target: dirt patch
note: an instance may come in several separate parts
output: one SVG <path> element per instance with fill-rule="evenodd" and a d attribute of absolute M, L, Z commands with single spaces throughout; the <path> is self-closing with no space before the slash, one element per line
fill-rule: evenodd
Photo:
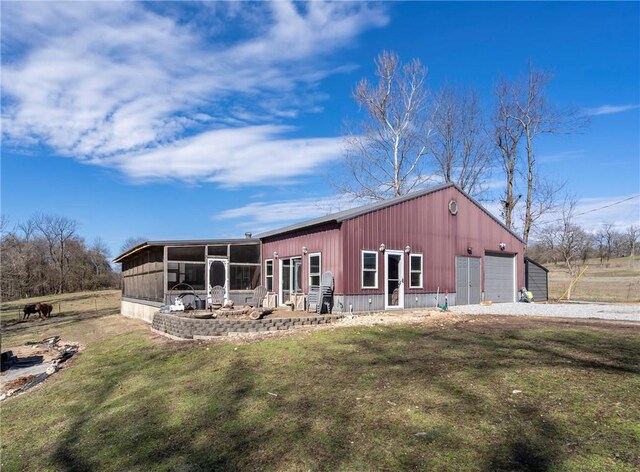
<path fill-rule="evenodd" d="M 31 342 L 5 350 L 2 356 L 2 373 L 0 377 L 0 400 L 19 394 L 40 383 L 63 367 L 64 363 L 80 351 L 80 344 L 73 342 L 62 343 L 59 336 L 54 336 L 41 341 Z"/>

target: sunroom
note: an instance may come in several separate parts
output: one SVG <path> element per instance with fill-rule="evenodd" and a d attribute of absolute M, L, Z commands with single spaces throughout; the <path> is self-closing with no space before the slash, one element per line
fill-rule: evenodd
<path fill-rule="evenodd" d="M 248 237 L 244 239 L 175 241 L 149 241 L 138 245 L 116 258 L 113 262 L 122 263 L 122 314 L 150 321 L 160 306 L 171 303 L 178 295 L 188 294 L 193 302 L 206 307 L 210 301 L 212 288 L 217 286 L 224 287 L 226 300 L 232 300 L 237 304 L 245 304 L 253 295 L 253 291 L 261 282 L 261 249 L 260 240 Z"/>

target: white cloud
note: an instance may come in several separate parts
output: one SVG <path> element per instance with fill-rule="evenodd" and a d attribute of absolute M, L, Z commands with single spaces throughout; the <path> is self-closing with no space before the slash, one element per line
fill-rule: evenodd
<path fill-rule="evenodd" d="M 308 151 L 308 158 L 299 157 L 290 171 L 279 174 L 284 178 L 296 175 L 295 170 L 306 172 L 335 149 L 335 139 L 285 139 L 282 134 L 287 128 L 272 125 L 297 116 L 302 112 L 318 112 L 322 96 L 309 87 L 325 77 L 348 69 L 349 65 L 332 63 L 333 52 L 350 44 L 363 30 L 384 25 L 388 20 L 382 6 L 359 3 L 305 3 L 273 2 L 243 5 L 242 9 L 223 4 L 218 8 L 205 8 L 216 28 L 236 31 L 233 41 L 198 24 L 163 16 L 163 5 L 153 5 L 154 12 L 135 2 L 94 2 L 67 4 L 56 2 L 33 3 L 2 2 L 2 120 L 5 145 L 20 147 L 39 142 L 49 146 L 57 153 L 101 165 L 113 165 L 135 179 L 162 178 L 177 175 L 181 178 L 203 177 L 215 182 L 255 183 L 255 177 L 244 178 L 239 170 L 249 156 L 268 155 Z M 240 149 L 245 137 L 254 148 Z M 175 14 L 175 5 L 164 9 Z M 293 159 L 290 155 L 282 159 L 290 164 Z"/>
<path fill-rule="evenodd" d="M 234 187 L 242 185 L 271 185 L 285 184 L 295 177 L 307 174 L 317 168 L 341 156 L 342 140 L 337 138 L 279 139 L 279 135 L 287 131 L 288 127 L 271 125 L 256 126 L 209 131 L 148 150 L 97 159 L 95 163 L 117 168 L 135 181 L 143 181 L 167 178 L 189 182 L 200 181 L 214 182 L 226 187 Z"/>
<path fill-rule="evenodd" d="M 640 104 L 628 104 L 626 105 L 603 105 L 598 107 L 592 108 L 587 108 L 585 111 L 587 115 L 595 116 L 599 115 L 614 114 L 636 109 L 640 107 Z"/>
<path fill-rule="evenodd" d="M 360 202 L 344 196 L 327 196 L 319 198 L 306 197 L 293 200 L 270 202 L 256 202 L 222 212 L 213 216 L 214 220 L 227 219 L 238 219 L 241 226 L 257 233 L 282 227 L 362 205 L 369 202 Z"/>

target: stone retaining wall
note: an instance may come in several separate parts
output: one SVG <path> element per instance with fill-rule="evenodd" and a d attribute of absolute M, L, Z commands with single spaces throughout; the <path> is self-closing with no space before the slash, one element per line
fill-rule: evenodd
<path fill-rule="evenodd" d="M 330 315 L 282 318 L 270 318 L 255 320 L 211 319 L 201 319 L 189 318 L 163 313 L 155 313 L 152 323 L 152 329 L 156 332 L 166 335 L 174 339 L 204 339 L 215 336 L 223 336 L 233 333 L 247 333 L 270 332 L 295 328 L 301 326 L 319 325 L 333 322 L 343 317 L 343 315 Z"/>

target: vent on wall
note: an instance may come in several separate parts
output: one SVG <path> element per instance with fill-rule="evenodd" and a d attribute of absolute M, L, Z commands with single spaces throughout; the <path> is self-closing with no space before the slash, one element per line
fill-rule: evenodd
<path fill-rule="evenodd" d="M 448 206 L 449 211 L 452 215 L 456 215 L 458 211 L 458 206 L 457 201 L 452 199 L 449 203 Z"/>

